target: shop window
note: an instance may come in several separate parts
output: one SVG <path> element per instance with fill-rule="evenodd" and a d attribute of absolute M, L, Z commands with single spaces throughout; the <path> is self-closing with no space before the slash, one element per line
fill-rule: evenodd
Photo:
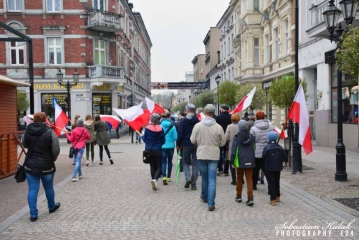
<path fill-rule="evenodd" d="M 48 93 L 42 93 L 41 96 L 41 111 L 45 113 L 48 119 L 53 123 L 54 121 L 54 117 L 55 111 L 53 107 L 52 109 L 52 99 L 55 98 L 56 98 L 59 105 L 65 112 L 67 114 L 68 114 L 67 97 L 67 93 L 54 93 L 56 94 Z"/>
<path fill-rule="evenodd" d="M 23 0 L 8 0 L 8 11 L 22 11 L 23 9 Z"/>
<path fill-rule="evenodd" d="M 46 1 L 47 7 L 47 11 L 50 12 L 59 12 L 61 9 L 61 0 L 48 0 Z"/>
<path fill-rule="evenodd" d="M 342 95 L 342 115 L 343 123 L 352 124 L 358 124 L 358 93 L 359 89 L 357 77 L 347 74 L 343 74 L 342 78 L 342 87 L 341 91 Z M 337 64 L 332 64 L 331 66 L 332 94 L 331 98 L 332 104 L 331 114 L 333 123 L 337 123 L 338 121 L 337 117 L 338 111 L 337 95 L 338 91 L 337 84 Z"/>
<path fill-rule="evenodd" d="M 57 65 L 62 64 L 62 58 L 63 54 L 62 45 L 62 39 L 60 38 L 48 38 L 48 53 L 49 58 L 48 60 L 50 65 Z"/>
<path fill-rule="evenodd" d="M 23 65 L 24 63 L 24 48 L 26 44 L 27 43 L 21 42 L 11 42 L 10 45 L 10 51 L 11 61 L 11 65 Z"/>
<path fill-rule="evenodd" d="M 95 59 L 95 65 L 106 65 L 106 41 L 102 40 L 95 40 L 94 57 L 95 55 L 94 61 Z"/>
<path fill-rule="evenodd" d="M 93 117 L 98 114 L 107 115 L 112 115 L 112 108 L 111 93 L 93 93 L 92 96 L 92 101 Z"/>

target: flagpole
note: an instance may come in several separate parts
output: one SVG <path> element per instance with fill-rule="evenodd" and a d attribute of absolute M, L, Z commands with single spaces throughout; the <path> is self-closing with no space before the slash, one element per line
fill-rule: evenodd
<path fill-rule="evenodd" d="M 295 13 L 295 94 L 297 93 L 299 86 L 299 0 L 296 0 Z M 298 172 L 302 173 L 302 163 L 301 146 L 298 141 L 299 139 L 299 124 L 295 122 L 295 129 L 293 143 L 293 169 L 292 174 L 296 174 Z"/>

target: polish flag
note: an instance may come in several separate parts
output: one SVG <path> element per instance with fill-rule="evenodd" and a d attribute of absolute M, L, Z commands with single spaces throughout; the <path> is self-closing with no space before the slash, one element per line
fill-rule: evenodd
<path fill-rule="evenodd" d="M 293 121 L 299 124 L 299 137 L 298 141 L 302 146 L 304 150 L 304 151 L 307 155 L 311 153 L 313 151 L 312 147 L 311 134 L 310 129 L 308 112 L 307 110 L 305 96 L 304 91 L 302 85 L 300 85 L 298 89 L 295 97 L 291 107 L 289 111 L 288 118 L 292 119 Z"/>
<path fill-rule="evenodd" d="M 238 104 L 236 108 L 230 113 L 232 114 L 238 112 L 240 112 L 245 109 L 249 107 L 251 105 L 253 98 L 254 95 L 256 91 L 256 87 L 254 87 L 251 91 L 251 92 L 246 95 Z"/>
<path fill-rule="evenodd" d="M 203 112 L 202 112 L 198 114 L 197 117 L 199 120 L 200 122 L 204 117 L 205 119 L 205 116 Z"/>
<path fill-rule="evenodd" d="M 65 128 L 70 120 L 65 113 L 61 108 L 56 102 L 54 102 L 55 112 L 54 130 L 55 134 L 58 136 L 65 134 L 66 128 Z"/>
<path fill-rule="evenodd" d="M 117 128 L 121 122 L 121 121 L 117 116 L 107 115 L 100 115 L 100 119 L 103 121 L 110 123 L 113 129 L 117 129 Z"/>
<path fill-rule="evenodd" d="M 202 68 L 200 72 L 200 75 L 203 75 L 204 73 L 204 69 Z"/>
<path fill-rule="evenodd" d="M 277 127 L 276 128 L 275 126 L 274 131 L 277 132 L 282 139 L 286 139 L 288 137 L 287 130 L 283 130 L 283 131 Z"/>
<path fill-rule="evenodd" d="M 144 126 L 149 124 L 150 118 L 150 114 L 149 110 L 146 110 L 142 109 L 142 107 L 143 103 L 140 103 L 140 104 L 127 109 L 117 109 L 113 108 L 113 109 L 118 115 L 122 117 L 127 124 L 133 129 L 137 131 L 138 131 Z"/>
<path fill-rule="evenodd" d="M 153 101 L 147 98 L 145 98 L 147 106 L 148 111 L 152 114 L 153 113 L 157 113 L 162 114 L 164 112 L 164 108 L 163 108 L 159 105 Z"/>

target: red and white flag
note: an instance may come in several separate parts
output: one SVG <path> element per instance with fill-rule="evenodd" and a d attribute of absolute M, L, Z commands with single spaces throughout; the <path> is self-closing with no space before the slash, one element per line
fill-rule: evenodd
<path fill-rule="evenodd" d="M 200 72 L 200 75 L 203 75 L 204 73 L 204 69 L 202 68 Z"/>
<path fill-rule="evenodd" d="M 302 85 L 300 85 L 298 89 L 295 97 L 291 107 L 289 111 L 288 118 L 292 119 L 294 123 L 295 122 L 299 124 L 299 137 L 298 141 L 302 146 L 304 151 L 307 155 L 311 153 L 313 151 L 312 147 L 311 134 L 310 129 L 308 112 L 307 110 L 305 96 L 304 91 Z"/>
<path fill-rule="evenodd" d="M 274 131 L 277 132 L 282 139 L 286 139 L 288 137 L 287 130 L 282 130 L 277 127 L 276 128 L 275 126 Z"/>
<path fill-rule="evenodd" d="M 152 114 L 153 113 L 159 113 L 160 115 L 164 112 L 164 108 L 163 108 L 159 105 L 153 101 L 147 98 L 145 98 L 146 103 L 148 111 Z"/>
<path fill-rule="evenodd" d="M 100 119 L 103 121 L 105 121 L 111 124 L 111 125 L 113 129 L 117 129 L 117 128 L 121 122 L 121 121 L 117 116 L 109 115 L 100 115 Z"/>
<path fill-rule="evenodd" d="M 256 87 L 254 87 L 251 91 L 251 92 L 246 95 L 238 104 L 236 108 L 230 113 L 232 114 L 238 112 L 240 112 L 245 109 L 249 107 L 251 105 L 253 98 L 254 95 L 256 91 Z"/>
<path fill-rule="evenodd" d="M 199 120 L 200 122 L 204 117 L 205 119 L 205 116 L 203 112 L 202 112 L 198 114 L 197 113 L 197 117 Z"/>
<path fill-rule="evenodd" d="M 150 118 L 150 114 L 149 110 L 146 110 L 142 109 L 142 107 L 143 103 L 140 103 L 140 104 L 127 109 L 113 109 L 118 115 L 122 117 L 127 124 L 133 129 L 138 131 L 144 126 L 149 124 Z"/>
<path fill-rule="evenodd" d="M 65 128 L 70 120 L 65 113 L 61 108 L 56 102 L 54 102 L 55 112 L 54 130 L 55 134 L 58 136 L 65 134 L 66 128 Z"/>

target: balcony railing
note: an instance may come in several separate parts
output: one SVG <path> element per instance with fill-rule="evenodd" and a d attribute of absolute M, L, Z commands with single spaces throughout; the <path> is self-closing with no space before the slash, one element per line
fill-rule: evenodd
<path fill-rule="evenodd" d="M 89 28 L 100 31 L 111 32 L 116 32 L 120 30 L 121 30 L 122 20 L 121 22 L 122 15 L 104 11 L 95 10 L 95 11 L 89 13 L 88 20 L 88 28 Z"/>
<path fill-rule="evenodd" d="M 89 78 L 104 78 L 108 77 L 111 78 L 115 78 L 124 79 L 125 78 L 124 74 L 125 70 L 123 67 L 107 66 L 97 65 L 93 65 L 95 66 L 88 66 L 88 70 Z"/>

